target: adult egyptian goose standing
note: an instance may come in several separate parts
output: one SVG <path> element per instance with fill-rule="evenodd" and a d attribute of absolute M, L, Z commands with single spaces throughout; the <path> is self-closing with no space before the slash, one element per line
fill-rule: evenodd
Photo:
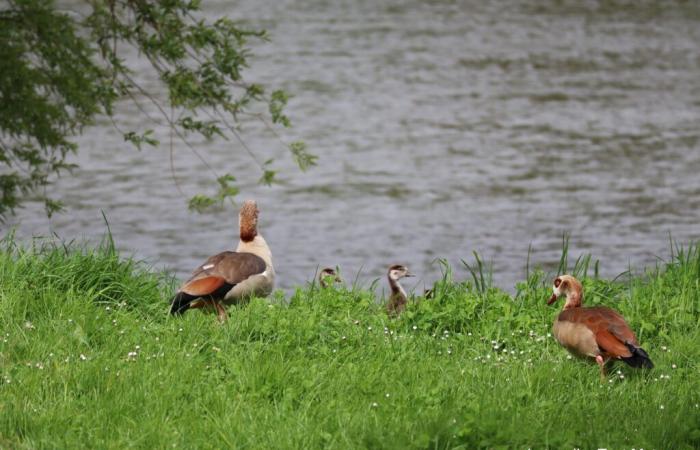
<path fill-rule="evenodd" d="M 325 267 L 327 268 L 322 269 L 318 277 L 319 284 L 321 288 L 327 288 L 337 283 L 341 283 L 342 280 L 335 269 L 329 267 Z"/>
<path fill-rule="evenodd" d="M 390 317 L 395 317 L 401 314 L 405 309 L 407 302 L 407 296 L 405 291 L 399 282 L 400 279 L 404 277 L 410 277 L 415 276 L 409 272 L 407 267 L 403 265 L 393 265 L 389 267 L 387 276 L 391 290 L 391 294 L 387 306 L 387 312 Z"/>
<path fill-rule="evenodd" d="M 605 363 L 611 359 L 619 359 L 633 367 L 653 368 L 653 364 L 645 350 L 640 347 L 634 333 L 619 313 L 612 309 L 604 306 L 588 307 L 581 307 L 583 296 L 583 288 L 579 280 L 569 275 L 562 275 L 555 279 L 553 285 L 553 293 L 548 301 L 548 305 L 553 304 L 560 296 L 566 296 L 566 302 L 562 311 L 558 316 L 553 325 L 553 333 L 558 342 L 568 350 L 579 356 L 594 358 L 600 369 L 601 380 L 605 380 Z"/>
<path fill-rule="evenodd" d="M 254 200 L 246 200 L 239 211 L 240 238 L 236 252 L 226 251 L 210 257 L 201 265 L 195 269 L 190 279 L 184 283 L 172 300 L 170 314 L 181 314 L 191 308 L 215 308 L 220 321 L 226 321 L 227 315 L 223 306 L 241 302 L 253 296 L 266 297 L 273 291 L 275 274 L 272 262 L 271 252 L 266 242 L 257 229 L 259 211 Z"/>

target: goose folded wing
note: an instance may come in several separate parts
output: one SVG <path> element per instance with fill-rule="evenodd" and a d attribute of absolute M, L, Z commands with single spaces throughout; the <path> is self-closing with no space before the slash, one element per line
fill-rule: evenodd
<path fill-rule="evenodd" d="M 602 329 L 595 333 L 596 342 L 599 348 L 610 356 L 616 358 L 626 358 L 632 356 L 631 352 L 625 344 L 616 336 L 607 329 Z"/>
<path fill-rule="evenodd" d="M 627 344 L 637 345 L 636 337 L 623 318 L 619 313 L 612 309 L 607 307 L 595 307 L 590 309 L 590 315 L 589 321 L 592 330 L 595 334 L 597 344 L 602 350 L 615 357 L 630 357 L 631 353 Z"/>
<path fill-rule="evenodd" d="M 228 285 L 228 289 L 252 276 L 263 273 L 266 269 L 266 265 L 263 259 L 253 254 L 227 251 L 218 254 L 211 257 L 194 271 L 192 277 L 181 287 L 180 291 L 193 296 L 201 296 L 212 295 L 220 289 Z"/>

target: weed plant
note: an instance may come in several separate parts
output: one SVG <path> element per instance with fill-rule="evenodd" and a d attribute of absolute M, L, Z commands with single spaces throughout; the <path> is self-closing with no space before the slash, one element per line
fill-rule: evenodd
<path fill-rule="evenodd" d="M 173 280 L 132 259 L 119 257 L 109 239 L 96 248 L 42 241 L 21 248 L 8 236 L 0 249 L 0 448 L 467 448 L 608 448 L 700 449 L 700 251 L 695 244 L 684 249 L 674 246 L 670 259 L 640 274 L 627 273 L 615 280 L 600 279 L 589 257 L 581 257 L 570 268 L 566 238 L 558 272 L 572 272 L 583 280 L 586 305 L 606 304 L 624 314 L 657 367 L 639 371 L 618 363 L 612 366 L 605 384 L 600 382 L 596 364 L 570 357 L 548 333 L 559 308 L 546 307 L 553 275 L 530 269 L 513 296 L 492 286 L 490 272 L 479 256 L 458 275 L 444 262 L 442 279 L 435 283 L 432 298 L 414 297 L 400 319 L 390 320 L 372 290 L 357 286 L 320 289 L 315 283 L 296 290 L 289 299 L 279 292 L 269 299 L 253 299 L 248 306 L 229 309 L 230 320 L 222 327 L 213 316 L 194 311 L 179 317 L 168 317 L 168 300 L 175 288 Z"/>

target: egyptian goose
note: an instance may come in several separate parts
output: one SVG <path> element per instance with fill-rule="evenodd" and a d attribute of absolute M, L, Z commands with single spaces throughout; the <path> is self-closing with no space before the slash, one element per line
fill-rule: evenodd
<path fill-rule="evenodd" d="M 210 257 L 201 265 L 195 269 L 190 279 L 184 283 L 173 298 L 170 310 L 171 314 L 181 314 L 191 308 L 215 308 L 221 323 L 228 318 L 222 303 L 226 305 L 242 302 L 253 296 L 266 297 L 273 291 L 275 274 L 272 262 L 271 252 L 263 237 L 258 233 L 257 228 L 259 210 L 255 201 L 249 200 L 243 203 L 239 213 L 240 238 L 236 252 L 226 251 Z"/>
<path fill-rule="evenodd" d="M 387 275 L 390 287 L 392 292 L 387 305 L 387 312 L 389 316 L 395 317 L 401 314 L 404 310 L 407 303 L 407 296 L 405 291 L 399 282 L 400 279 L 404 277 L 410 277 L 415 276 L 409 272 L 407 267 L 403 265 L 393 265 L 389 267 Z"/>
<path fill-rule="evenodd" d="M 581 307 L 583 296 L 583 288 L 581 283 L 571 275 L 562 275 L 555 279 L 553 285 L 553 293 L 547 304 L 551 305 L 560 297 L 565 295 L 566 301 L 562 311 L 558 316 L 553 325 L 553 333 L 558 342 L 568 350 L 579 356 L 594 358 L 600 369 L 601 380 L 605 380 L 605 363 L 611 359 L 619 359 L 633 367 L 653 368 L 653 364 L 645 350 L 639 346 L 635 335 L 621 315 L 613 309 L 604 306 L 588 307 Z"/>
<path fill-rule="evenodd" d="M 333 268 L 325 267 L 327 268 L 322 269 L 318 277 L 319 284 L 321 288 L 328 288 L 336 283 L 340 283 L 343 281 Z"/>

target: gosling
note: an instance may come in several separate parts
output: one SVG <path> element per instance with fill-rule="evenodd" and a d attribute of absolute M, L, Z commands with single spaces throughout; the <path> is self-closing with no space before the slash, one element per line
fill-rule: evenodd
<path fill-rule="evenodd" d="M 392 292 L 387 305 L 387 312 L 390 317 L 397 317 L 405 310 L 407 302 L 407 296 L 405 291 L 399 282 L 401 278 L 415 276 L 410 273 L 407 267 L 403 265 L 393 265 L 389 267 L 387 277 Z"/>
<path fill-rule="evenodd" d="M 318 280 L 320 287 L 324 289 L 328 288 L 332 286 L 336 283 L 342 283 L 342 280 L 337 272 L 332 268 L 326 267 L 319 272 Z"/>

